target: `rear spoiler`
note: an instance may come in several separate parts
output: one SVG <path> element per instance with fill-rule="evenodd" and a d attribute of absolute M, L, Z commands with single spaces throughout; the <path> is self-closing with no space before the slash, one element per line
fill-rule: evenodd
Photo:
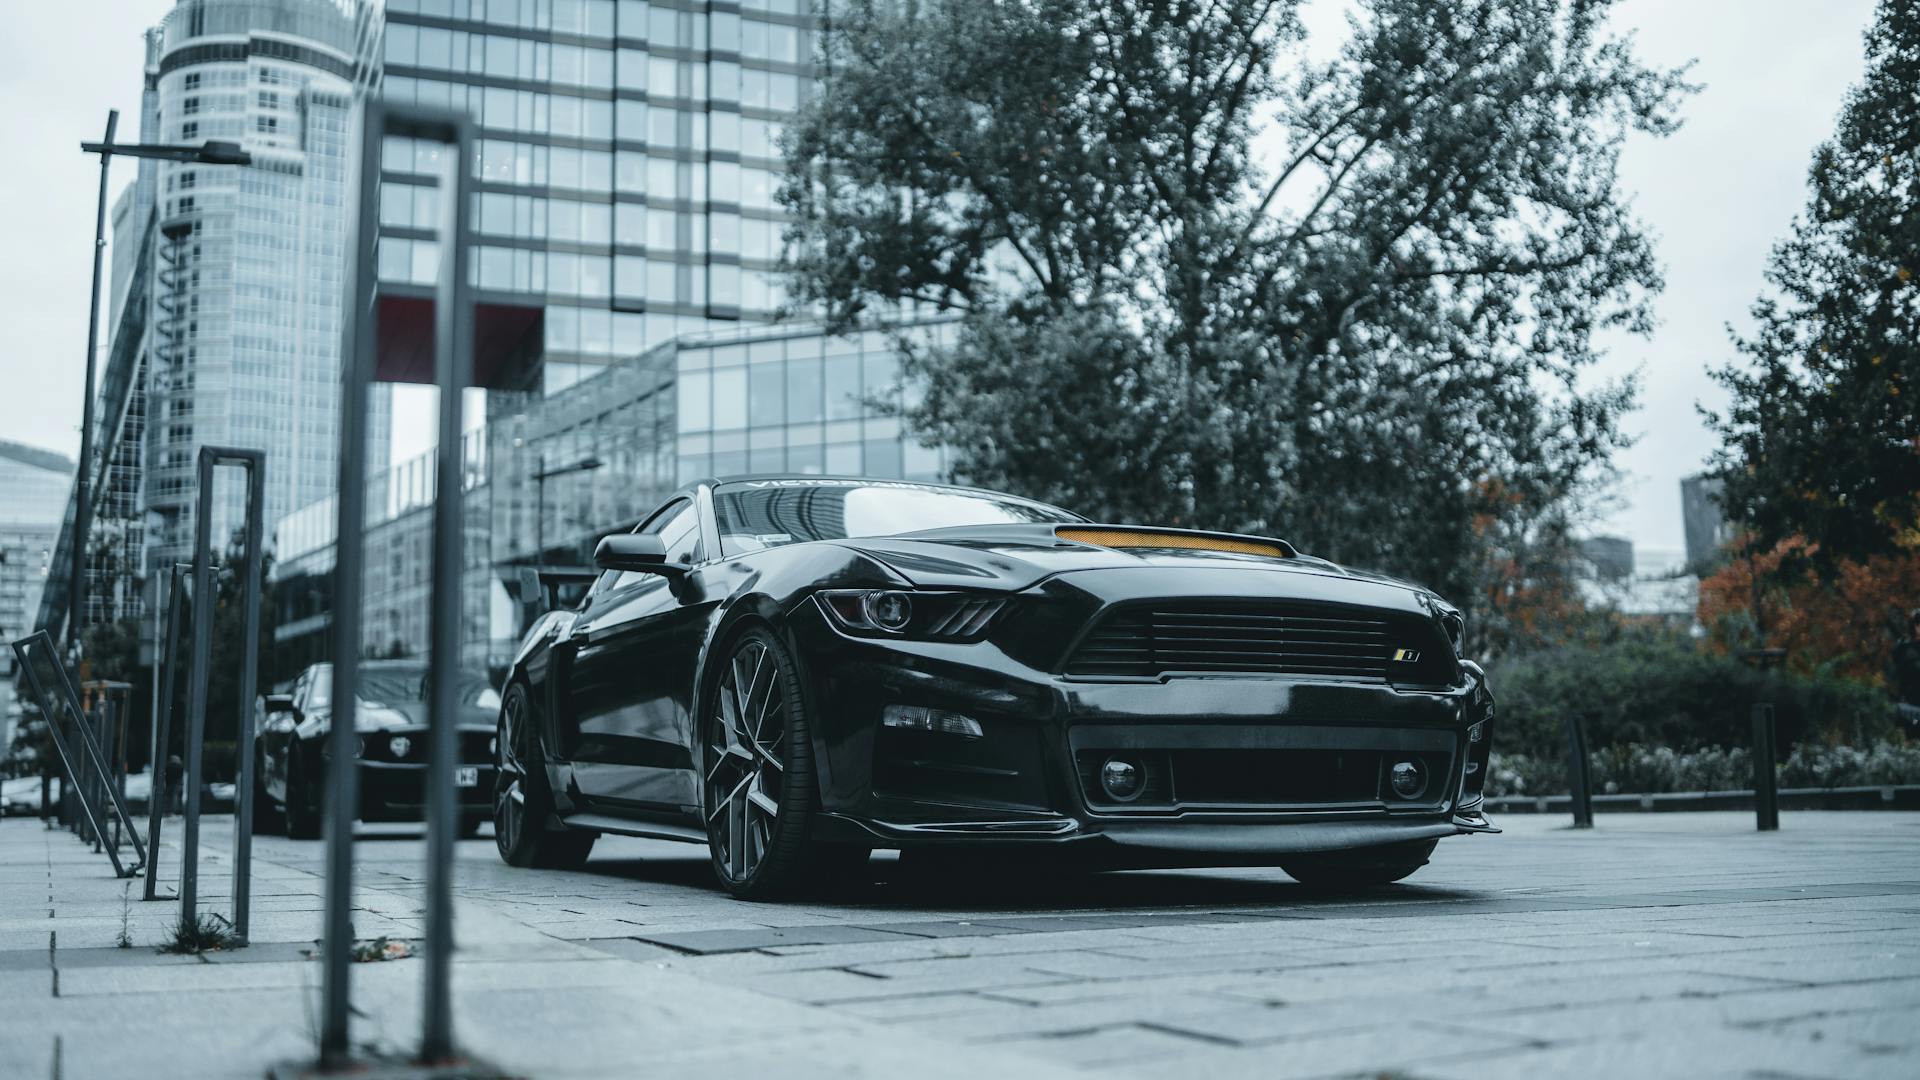
<path fill-rule="evenodd" d="M 1288 541 L 1274 538 L 1156 527 L 1097 525 L 1064 525 L 1054 528 L 1055 535 L 1060 539 L 1097 546 L 1119 549 L 1134 548 L 1149 548 L 1211 551 L 1294 559 L 1300 554 Z"/>

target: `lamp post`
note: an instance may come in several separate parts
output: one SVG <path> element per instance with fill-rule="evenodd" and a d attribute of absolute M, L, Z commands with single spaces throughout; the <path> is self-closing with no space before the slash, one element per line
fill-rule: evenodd
<path fill-rule="evenodd" d="M 94 392 L 103 256 L 106 245 L 105 229 L 110 161 L 115 155 L 175 162 L 242 166 L 251 164 L 250 154 L 234 141 L 210 140 L 198 145 L 170 144 L 115 144 L 119 111 L 110 109 L 102 142 L 82 142 L 82 151 L 99 155 L 99 175 L 83 400 L 82 439 L 76 482 L 76 500 L 70 585 L 69 649 L 78 655 L 85 604 L 85 583 L 86 546 L 91 523 L 90 474 L 93 454 Z"/>
<path fill-rule="evenodd" d="M 536 485 L 536 564 L 544 560 L 544 484 L 550 478 L 578 472 L 597 470 L 605 463 L 596 457 L 588 457 L 570 465 L 558 467 L 550 470 L 544 468 L 544 455 L 537 459 L 537 471 L 532 475 Z"/>

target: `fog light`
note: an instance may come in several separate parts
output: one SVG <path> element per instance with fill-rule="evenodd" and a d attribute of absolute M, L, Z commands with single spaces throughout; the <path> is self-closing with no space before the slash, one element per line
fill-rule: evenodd
<path fill-rule="evenodd" d="M 1418 761 L 1409 760 L 1396 763 L 1391 768 L 1390 781 L 1393 792 L 1399 797 L 1405 799 L 1415 799 L 1424 793 L 1427 784 L 1426 771 Z"/>
<path fill-rule="evenodd" d="M 983 730 L 979 722 L 967 716 L 920 706 L 892 705 L 884 710 L 882 722 L 885 727 L 978 738 L 983 736 Z"/>
<path fill-rule="evenodd" d="M 1467 739 L 1470 744 L 1477 744 L 1485 738 L 1486 733 L 1487 721 L 1483 720 L 1470 726 L 1467 730 Z"/>
<path fill-rule="evenodd" d="M 395 758 L 404 758 L 410 753 L 411 743 L 409 737 L 403 736 L 393 736 L 389 743 L 390 750 Z"/>
<path fill-rule="evenodd" d="M 1117 801 L 1126 802 L 1138 797 L 1144 788 L 1144 770 L 1133 762 L 1122 758 L 1115 757 L 1106 760 L 1100 768 L 1100 781 L 1102 789 L 1107 796 Z"/>

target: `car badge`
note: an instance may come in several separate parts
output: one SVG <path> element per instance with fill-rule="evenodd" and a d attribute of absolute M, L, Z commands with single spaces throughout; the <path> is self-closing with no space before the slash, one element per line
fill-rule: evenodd
<path fill-rule="evenodd" d="M 1395 650 L 1392 659 L 1396 662 L 1414 663 L 1419 660 L 1419 654 L 1418 650 L 1405 648 Z"/>

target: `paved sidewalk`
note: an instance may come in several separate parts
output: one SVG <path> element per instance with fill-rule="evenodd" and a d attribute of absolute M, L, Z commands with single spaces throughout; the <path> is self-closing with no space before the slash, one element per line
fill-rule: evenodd
<path fill-rule="evenodd" d="M 1472 1078 L 1621 1075 L 1655 1077 L 1914 1077 L 1920 1066 L 1920 813 L 1796 813 L 1778 834 L 1756 834 L 1744 813 L 1605 817 L 1593 832 L 1567 831 L 1556 818 L 1510 816 L 1506 836 L 1450 839 L 1408 884 L 1362 896 L 1318 897 L 1273 870 L 1187 871 L 950 883 L 903 880 L 887 858 L 834 903 L 778 906 L 737 903 L 714 889 L 700 848 L 606 839 L 582 873 L 517 871 L 499 864 L 489 839 L 461 843 L 455 983 L 460 1041 L 474 1052 L 531 1077 L 833 1076 L 998 1077 L 1066 1075 Z M 321 845 L 263 836 L 256 847 L 253 947 L 193 959 L 158 955 L 176 907 L 142 903 L 88 847 L 29 818 L 0 821 L 0 1077 L 258 1077 L 270 1063 L 310 1055 L 319 968 L 309 957 L 319 925 Z M 423 847 L 416 832 L 387 827 L 362 833 L 354 926 L 361 936 L 418 937 Z M 406 960 L 355 966 L 356 1039 L 402 1052 L 416 1036 L 422 964 Z M 205 832 L 200 894 L 225 910 L 227 825 L 212 818 Z M 167 850 L 163 880 L 177 874 L 177 852 Z M 115 948 L 123 927 L 136 947 Z"/>

